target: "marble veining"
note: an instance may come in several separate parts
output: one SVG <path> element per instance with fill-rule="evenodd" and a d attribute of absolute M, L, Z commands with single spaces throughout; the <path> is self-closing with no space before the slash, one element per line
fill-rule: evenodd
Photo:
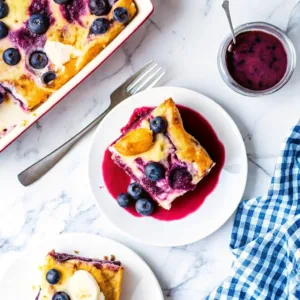
<path fill-rule="evenodd" d="M 228 111 L 238 125 L 246 145 L 249 164 L 249 176 L 244 198 L 262 195 L 267 191 L 281 144 L 291 126 L 298 122 L 300 107 L 300 66 L 296 67 L 295 73 L 289 83 L 277 93 L 263 98 L 248 98 L 237 94 L 228 88 L 219 75 L 216 60 L 219 45 L 229 30 L 220 1 L 214 0 L 153 0 L 156 10 L 149 20 L 136 32 L 132 38 L 84 82 L 0 155 L 0 257 L 1 271 L 23 250 L 31 243 L 43 236 L 67 232 L 89 232 L 113 238 L 129 246 L 144 258 L 156 274 L 164 291 L 165 299 L 180 300 L 195 300 L 202 299 L 228 275 L 233 258 L 228 250 L 232 223 L 232 218 L 218 231 L 206 239 L 184 247 L 160 248 L 140 244 L 111 228 L 96 207 L 87 180 L 87 159 L 92 133 L 83 138 L 76 146 L 50 173 L 37 183 L 27 188 L 22 187 L 17 180 L 17 174 L 61 144 L 102 112 L 108 105 L 110 93 L 145 63 L 153 59 L 163 66 L 168 72 L 162 84 L 191 88 L 212 98 Z M 267 21 L 287 31 L 295 45 L 298 56 L 300 55 L 300 7 L 291 19 L 290 14 L 298 0 L 241 0 L 230 2 L 234 26 L 251 21 Z"/>

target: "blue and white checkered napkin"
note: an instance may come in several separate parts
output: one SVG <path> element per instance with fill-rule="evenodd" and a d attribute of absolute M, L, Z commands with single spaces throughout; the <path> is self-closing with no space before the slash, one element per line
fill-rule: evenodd
<path fill-rule="evenodd" d="M 294 127 L 284 146 L 276 167 L 267 196 L 256 198 L 241 202 L 238 208 L 233 228 L 230 247 L 236 258 L 232 268 L 233 275 L 228 278 L 214 291 L 208 296 L 206 300 L 219 299 L 236 299 L 263 300 L 300 299 L 300 122 Z"/>

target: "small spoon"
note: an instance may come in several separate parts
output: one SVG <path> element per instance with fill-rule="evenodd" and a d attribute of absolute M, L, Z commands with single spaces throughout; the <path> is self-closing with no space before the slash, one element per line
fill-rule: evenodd
<path fill-rule="evenodd" d="M 222 6 L 225 12 L 229 23 L 233 38 L 233 43 L 236 44 L 236 40 L 234 31 L 231 18 L 229 7 L 229 2 L 228 0 L 224 0 Z"/>

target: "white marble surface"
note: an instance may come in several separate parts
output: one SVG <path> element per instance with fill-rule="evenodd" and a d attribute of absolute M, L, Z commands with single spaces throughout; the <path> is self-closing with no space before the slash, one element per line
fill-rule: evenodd
<path fill-rule="evenodd" d="M 196 90 L 212 98 L 225 108 L 236 122 L 245 140 L 249 161 L 249 176 L 244 198 L 261 195 L 266 192 L 281 143 L 290 127 L 298 121 L 300 108 L 300 66 L 297 67 L 291 80 L 281 91 L 267 97 L 254 99 L 241 96 L 230 90 L 220 78 L 216 62 L 217 51 L 222 39 L 229 31 L 224 13 L 221 8 L 221 0 L 154 0 L 156 10 L 148 22 L 112 57 L 90 77 L 49 113 L 0 155 L 0 264 L 5 266 L 34 240 L 42 236 L 56 234 L 63 232 L 90 232 L 114 238 L 131 247 L 147 261 L 157 275 L 165 294 L 166 300 L 201 299 L 215 287 L 229 274 L 232 257 L 229 250 L 229 243 L 232 224 L 232 219 L 217 232 L 204 240 L 188 246 L 175 248 L 159 248 L 142 245 L 109 228 L 94 203 L 87 179 L 87 157 L 91 140 L 91 134 L 82 140 L 53 170 L 37 183 L 27 188 L 22 187 L 17 180 L 17 174 L 66 140 L 101 112 L 107 104 L 110 92 L 147 61 L 154 59 L 166 69 L 168 74 L 163 83 L 164 85 L 181 86 Z M 232 13 L 235 25 L 250 21 L 267 21 L 286 30 L 290 13 L 297 0 L 231 0 Z M 300 51 L 300 28 L 294 18 L 289 34 L 295 44 L 298 56 Z"/>

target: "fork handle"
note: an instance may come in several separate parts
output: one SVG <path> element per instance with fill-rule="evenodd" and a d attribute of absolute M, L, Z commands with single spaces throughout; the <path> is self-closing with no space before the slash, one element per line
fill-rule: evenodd
<path fill-rule="evenodd" d="M 26 186 L 30 185 L 39 179 L 43 176 L 59 162 L 69 151 L 80 139 L 96 125 L 99 124 L 112 108 L 111 105 L 104 112 L 88 125 L 78 133 L 58 148 L 34 164 L 29 167 L 18 175 L 18 179 L 22 185 Z"/>

